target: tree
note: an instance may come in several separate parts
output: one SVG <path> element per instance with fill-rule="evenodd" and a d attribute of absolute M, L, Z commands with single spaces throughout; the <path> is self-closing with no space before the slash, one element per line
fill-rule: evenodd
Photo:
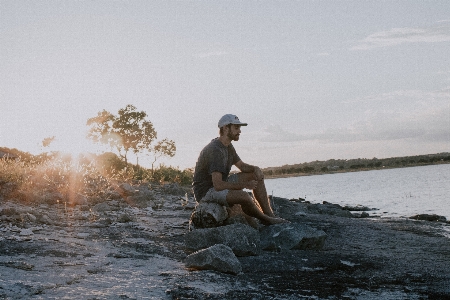
<path fill-rule="evenodd" d="M 42 144 L 43 147 L 49 147 L 51 143 L 55 140 L 55 136 L 51 136 L 53 137 L 48 137 L 43 139 Z"/>
<path fill-rule="evenodd" d="M 168 156 L 172 157 L 175 155 L 176 149 L 175 143 L 173 140 L 163 139 L 164 140 L 158 142 L 154 147 L 153 150 L 154 156 L 154 160 L 152 163 L 152 175 L 153 177 L 154 169 L 154 163 L 162 156 Z"/>
<path fill-rule="evenodd" d="M 136 154 L 145 150 L 150 151 L 152 142 L 157 138 L 157 133 L 154 128 L 152 123 L 146 120 L 147 114 L 143 111 L 138 112 L 133 105 L 128 105 L 124 108 L 119 110 L 116 116 L 105 110 L 101 112 L 95 117 L 88 119 L 87 125 L 91 127 L 87 136 L 95 142 L 105 144 L 116 149 L 120 157 L 125 161 L 126 166 L 128 163 L 127 155 L 131 151 Z"/>

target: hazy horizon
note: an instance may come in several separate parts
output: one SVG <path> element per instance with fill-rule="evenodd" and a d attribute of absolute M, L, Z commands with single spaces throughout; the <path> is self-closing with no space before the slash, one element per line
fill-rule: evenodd
<path fill-rule="evenodd" d="M 174 158 L 161 160 L 165 164 L 184 168 L 193 167 L 201 149 L 218 134 L 217 122 L 223 114 L 233 113 L 250 126 L 243 127 L 240 140 L 233 143 L 243 161 L 263 167 L 269 167 L 328 159 L 379 158 L 432 154 L 450 151 L 450 8 L 447 1 L 410 1 L 406 2 L 370 1 L 164 1 L 20 1 L 0 0 L 0 146 L 35 153 L 56 150 L 74 152 L 110 150 L 98 147 L 85 139 L 87 128 L 86 121 L 104 109 L 113 113 L 130 104 L 147 113 L 158 134 L 158 139 L 168 138 L 176 141 L 177 153 Z M 43 139 L 55 135 L 55 142 L 46 150 L 40 146 Z M 140 156 L 139 162 L 145 165 L 146 156 Z"/>

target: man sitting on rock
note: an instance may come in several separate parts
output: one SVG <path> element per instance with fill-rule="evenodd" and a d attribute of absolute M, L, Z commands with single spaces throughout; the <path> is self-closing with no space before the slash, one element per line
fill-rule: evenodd
<path fill-rule="evenodd" d="M 241 205 L 243 212 L 249 216 L 259 219 L 263 224 L 267 225 L 288 222 L 285 220 L 275 216 L 271 207 L 264 182 L 264 177 L 261 168 L 244 163 L 237 154 L 231 142 L 238 141 L 241 131 L 241 126 L 248 126 L 240 121 L 237 116 L 230 114 L 226 114 L 219 120 L 218 125 L 220 129 L 220 136 L 214 139 L 206 146 L 202 150 L 197 161 L 194 174 L 193 187 L 195 198 L 197 202 L 213 202 L 227 207 L 237 204 Z M 234 165 L 242 172 L 235 174 L 229 175 L 232 165 Z M 247 189 L 252 190 L 255 200 L 243 189 Z"/>

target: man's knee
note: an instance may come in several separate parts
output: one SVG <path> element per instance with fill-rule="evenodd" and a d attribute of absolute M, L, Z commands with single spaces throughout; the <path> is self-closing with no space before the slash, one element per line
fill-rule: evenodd
<path fill-rule="evenodd" d="M 256 177 L 255 173 L 246 173 L 240 172 L 242 173 L 238 173 L 237 176 L 239 182 L 247 182 L 253 180 L 257 180 Z"/>

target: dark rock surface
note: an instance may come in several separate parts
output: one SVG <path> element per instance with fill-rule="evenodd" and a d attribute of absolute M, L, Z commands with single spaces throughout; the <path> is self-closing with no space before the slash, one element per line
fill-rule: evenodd
<path fill-rule="evenodd" d="M 12 200 L 0 200 L 0 299 L 176 299 L 450 299 L 450 224 L 403 218 L 356 218 L 338 213 L 339 208 L 329 204 L 312 204 L 296 202 L 285 199 L 274 199 L 277 214 L 297 224 L 305 225 L 325 232 L 327 237 L 321 250 L 262 251 L 258 255 L 238 257 L 243 271 L 235 275 L 212 271 L 188 271 L 184 264 L 189 254 L 185 248 L 185 237 L 188 233 L 192 204 L 180 203 L 180 195 L 166 194 L 154 190 L 154 199 L 143 205 L 134 206 L 122 198 L 105 201 L 110 207 L 103 211 L 92 211 L 93 206 L 79 206 L 67 208 L 60 204 L 32 206 L 19 205 Z"/>

